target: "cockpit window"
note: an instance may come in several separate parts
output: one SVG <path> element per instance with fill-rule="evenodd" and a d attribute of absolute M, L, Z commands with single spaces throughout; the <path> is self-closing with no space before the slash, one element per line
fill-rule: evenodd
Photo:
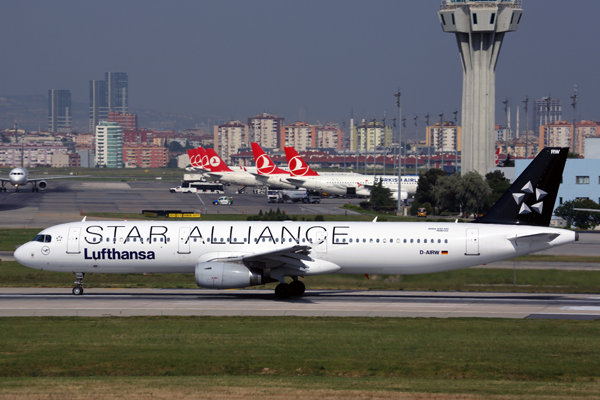
<path fill-rule="evenodd" d="M 51 241 L 51 235 L 43 235 L 39 234 L 34 237 L 32 241 L 40 242 L 44 243 L 50 243 Z"/>

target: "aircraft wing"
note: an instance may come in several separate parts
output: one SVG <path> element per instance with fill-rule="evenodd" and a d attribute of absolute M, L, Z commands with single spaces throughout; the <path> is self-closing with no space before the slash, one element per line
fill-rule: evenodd
<path fill-rule="evenodd" d="M 309 255 L 312 246 L 295 245 L 287 248 L 272 251 L 243 255 L 235 255 L 228 257 L 217 258 L 208 261 L 237 262 L 243 262 L 248 266 L 256 268 L 275 268 L 283 266 L 303 271 L 309 268 L 301 261 L 314 261 Z"/>
<path fill-rule="evenodd" d="M 71 178 L 76 178 L 87 177 L 83 175 L 66 175 L 64 176 L 53 176 L 33 177 L 29 176 L 27 180 L 28 184 L 30 182 L 37 182 L 41 181 L 58 179 Z"/>
<path fill-rule="evenodd" d="M 10 182 L 10 179 L 8 178 L 1 178 L 0 176 L 0 182 Z"/>
<path fill-rule="evenodd" d="M 269 178 L 268 176 L 263 175 L 256 173 L 250 172 L 257 180 L 264 183 L 268 182 Z"/>
<path fill-rule="evenodd" d="M 299 179 L 290 177 L 285 178 L 285 180 L 291 184 L 299 187 L 303 185 L 306 181 L 306 180 Z"/>

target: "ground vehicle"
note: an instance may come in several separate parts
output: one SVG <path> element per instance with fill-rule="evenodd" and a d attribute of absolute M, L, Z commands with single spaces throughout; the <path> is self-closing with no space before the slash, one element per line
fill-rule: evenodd
<path fill-rule="evenodd" d="M 417 217 L 426 217 L 427 215 L 427 213 L 426 208 L 419 208 L 418 210 Z"/>
<path fill-rule="evenodd" d="M 269 190 L 267 194 L 267 199 L 269 203 L 282 203 L 286 201 L 298 202 L 307 203 L 320 203 L 321 197 L 318 193 L 310 191 L 302 190 Z"/>
<path fill-rule="evenodd" d="M 222 196 L 217 199 L 213 201 L 213 205 L 232 205 L 233 203 L 233 198 L 230 196 Z"/>
<path fill-rule="evenodd" d="M 219 183 L 207 182 L 188 182 L 184 181 L 181 186 L 179 186 L 170 189 L 171 194 L 172 193 L 224 193 L 223 184 Z"/>

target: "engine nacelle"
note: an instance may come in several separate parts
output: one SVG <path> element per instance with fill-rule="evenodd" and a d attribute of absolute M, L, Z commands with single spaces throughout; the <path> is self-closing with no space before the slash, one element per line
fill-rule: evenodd
<path fill-rule="evenodd" d="M 264 270 L 256 268 L 249 268 L 243 265 L 221 262 L 201 262 L 196 265 L 195 272 L 196 282 L 198 286 L 206 288 L 220 289 L 241 288 L 258 285 L 260 285 L 274 281 L 269 276 L 264 274 Z"/>
<path fill-rule="evenodd" d="M 44 190 L 45 190 L 47 186 L 47 182 L 42 180 L 43 181 L 39 181 L 37 185 L 39 189 L 43 191 Z"/>

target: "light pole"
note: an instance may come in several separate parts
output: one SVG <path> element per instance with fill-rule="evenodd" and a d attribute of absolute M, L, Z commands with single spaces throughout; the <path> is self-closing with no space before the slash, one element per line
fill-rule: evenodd
<path fill-rule="evenodd" d="M 454 167 L 456 173 L 457 171 L 457 143 L 458 123 L 457 125 L 458 119 L 458 112 L 457 110 L 452 114 L 454 114 L 455 128 L 453 143 L 454 155 Z"/>
<path fill-rule="evenodd" d="M 401 180 L 401 169 L 399 164 L 398 173 L 398 194 L 397 209 L 397 213 L 401 213 L 402 209 Z M 400 120 L 402 119 L 401 106 L 401 93 L 399 88 L 397 94 L 393 95 L 397 98 L 396 104 L 398 108 L 398 119 Z M 401 141 L 401 126 L 398 130 L 399 132 L 399 145 L 400 147 Z M 399 147 L 399 163 L 400 162 L 401 152 Z"/>
<path fill-rule="evenodd" d="M 429 113 L 425 116 L 426 122 L 426 133 L 428 137 L 427 138 L 426 143 L 428 143 L 428 171 L 431 167 L 431 147 L 432 143 L 431 138 L 428 132 L 429 126 L 429 117 L 430 119 Z"/>
<path fill-rule="evenodd" d="M 502 102 L 504 104 L 505 118 L 506 125 L 504 130 L 505 142 L 506 159 L 508 159 L 508 129 L 509 131 L 508 124 L 508 100 L 506 97 L 506 101 Z"/>
<path fill-rule="evenodd" d="M 373 149 L 374 161 L 373 159 L 374 164 L 373 171 L 373 176 L 375 180 L 376 171 L 377 159 L 376 161 L 377 153 L 377 131 L 376 120 L 374 119 L 372 120 L 373 128 Z"/>
<path fill-rule="evenodd" d="M 384 112 L 383 125 L 383 174 L 385 177 L 386 173 L 386 159 L 387 155 L 386 136 L 386 115 Z"/>
<path fill-rule="evenodd" d="M 551 143 L 550 138 L 551 140 L 550 131 L 550 117 L 551 103 L 551 99 L 550 94 L 547 99 L 547 105 L 546 103 L 547 109 L 547 128 L 546 132 L 547 140 L 547 145 L 550 147 L 552 147 L 553 143 Z"/>
<path fill-rule="evenodd" d="M 418 174 L 418 117 L 416 114 L 414 118 L 415 124 L 415 174 L 419 175 Z"/>
<path fill-rule="evenodd" d="M 407 142 L 405 139 L 404 148 L 404 159 L 403 163 L 404 173 L 407 174 L 407 155 L 408 157 L 407 150 Z M 406 128 L 406 118 L 403 118 L 402 121 L 402 126 L 405 130 Z"/>
<path fill-rule="evenodd" d="M 571 105 L 573 106 L 573 122 L 572 139 L 573 137 L 572 144 L 573 151 L 574 153 L 578 152 L 577 146 L 579 142 L 578 137 L 576 133 L 576 118 L 577 110 L 578 92 L 578 88 L 576 84 L 574 90 L 574 95 L 570 97 L 573 101 Z"/>
<path fill-rule="evenodd" d="M 529 122 L 528 113 L 528 106 L 529 100 L 527 95 L 525 100 L 522 102 L 525 103 L 524 110 L 525 108 L 526 118 L 526 159 L 530 158 L 529 157 L 529 152 L 528 147 L 529 142 L 528 131 L 529 131 L 528 126 L 528 120 Z"/>
<path fill-rule="evenodd" d="M 397 119 L 398 118 L 393 118 L 392 121 L 393 121 L 392 130 L 392 140 L 393 160 L 393 175 L 397 174 L 396 173 L 396 147 L 394 146 L 395 134 L 395 129 L 393 129 L 397 127 L 396 123 Z"/>
<path fill-rule="evenodd" d="M 444 114 L 443 112 L 439 115 L 440 117 L 440 139 L 437 139 L 440 141 L 441 145 L 441 168 L 444 172 L 444 135 L 443 128 L 444 118 Z"/>
<path fill-rule="evenodd" d="M 344 174 L 346 171 L 346 124 L 344 120 L 343 122 L 343 140 L 342 138 L 344 149 L 343 148 L 344 157 Z"/>

